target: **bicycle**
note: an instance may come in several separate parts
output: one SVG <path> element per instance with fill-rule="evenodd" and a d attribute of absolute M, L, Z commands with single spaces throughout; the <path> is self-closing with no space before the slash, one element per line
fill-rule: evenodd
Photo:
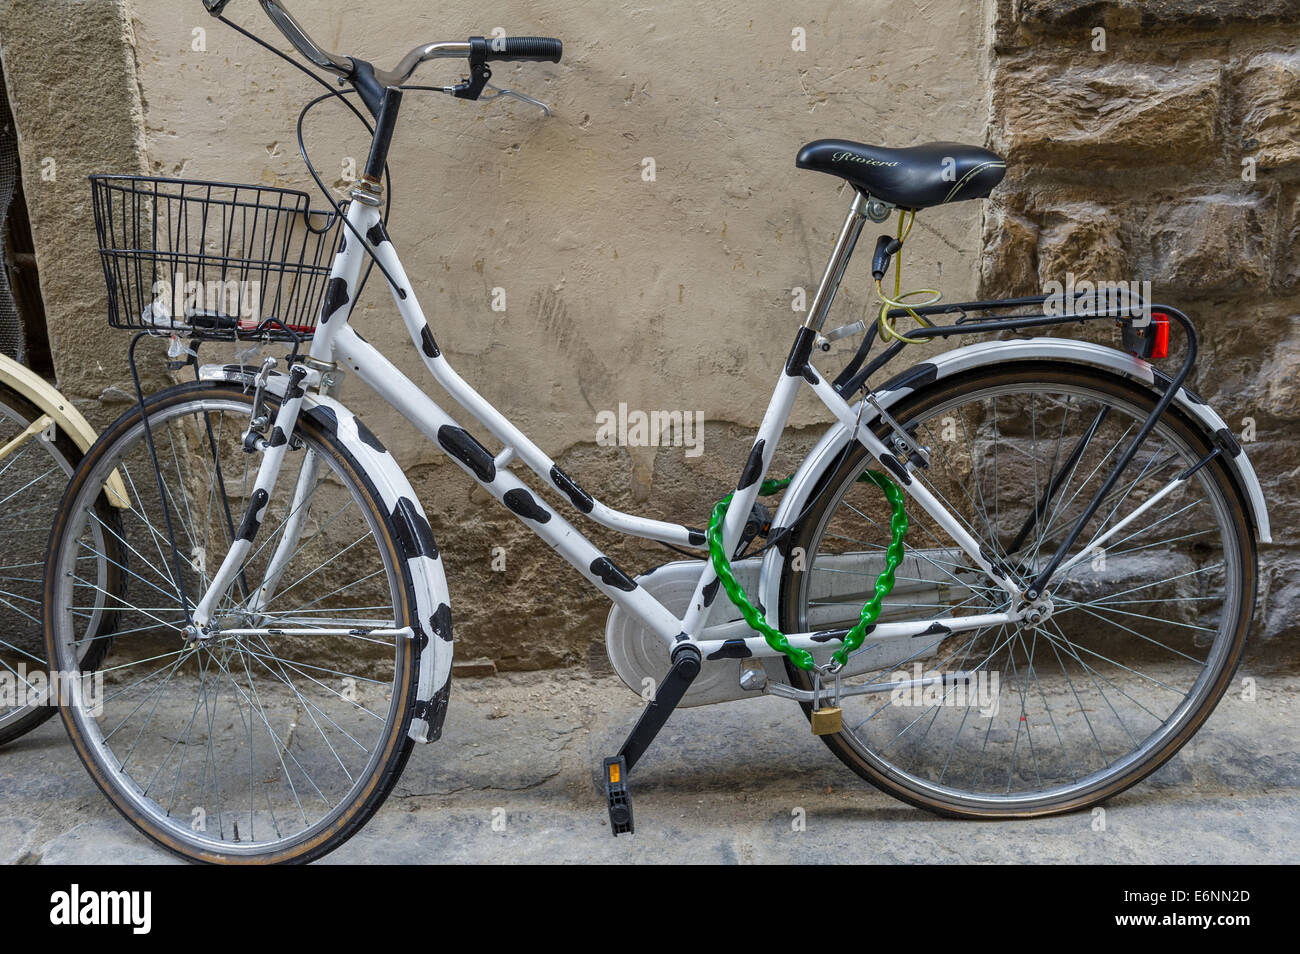
<path fill-rule="evenodd" d="M 48 533 L 67 481 L 96 437 L 96 432 L 68 399 L 36 373 L 6 355 L 0 354 L 0 511 L 0 533 L 5 541 L 5 554 L 0 560 L 0 711 L 0 746 L 16 740 L 54 715 L 41 618 L 42 588 Z M 102 599 L 88 612 L 87 625 L 94 633 L 112 629 L 112 615 Z M 105 590 L 115 590 L 120 586 L 113 560 L 96 560 L 95 576 Z M 105 504 L 111 509 L 126 506 L 125 488 L 115 475 L 108 482 Z M 74 672 L 94 671 L 99 662 L 97 651 L 84 653 Z M 106 554 L 112 547 L 100 537 L 98 550 Z M 100 649 L 103 642 L 89 644 L 88 649 Z"/>
<path fill-rule="evenodd" d="M 1195 327 L 1179 309 L 1132 298 L 1088 311 L 1075 294 L 944 304 L 900 290 L 901 250 L 919 209 L 988 195 L 1005 173 L 992 151 L 947 142 L 894 150 L 829 139 L 804 146 L 796 165 L 846 180 L 854 197 L 734 491 L 716 505 L 704 529 L 622 513 L 602 503 L 457 375 L 437 342 L 386 229 L 386 159 L 404 93 L 420 88 L 472 100 L 486 94 L 492 60 L 560 61 L 559 40 L 529 37 L 427 43 L 387 72 L 320 47 L 278 0 L 259 2 L 303 58 L 351 87 L 321 95 L 299 115 L 300 151 L 326 196 L 301 140 L 302 116 L 318 102 L 356 95 L 373 141 L 364 172 L 346 202 L 318 212 L 300 191 L 140 177 L 91 177 L 112 323 L 146 337 L 169 336 L 176 367 L 193 367 L 195 380 L 146 397 L 105 431 L 73 476 L 53 529 L 45 585 L 47 652 L 61 665 L 94 638 L 78 623 L 79 600 L 103 593 L 76 572 L 90 533 L 104 529 L 101 487 L 116 468 L 132 496 L 118 535 L 130 584 L 102 670 L 111 674 L 99 714 L 75 694 L 60 709 L 76 751 L 107 798 L 149 839 L 188 859 L 212 862 L 309 862 L 344 842 L 381 806 L 416 743 L 438 739 L 448 707 L 453 643 L 450 600 L 434 531 L 405 475 L 379 440 L 337 397 L 344 375 L 361 379 L 614 603 L 606 636 L 616 670 L 635 692 L 650 677 L 656 691 L 619 751 L 603 761 L 603 784 L 612 834 L 635 830 L 627 778 L 676 707 L 772 694 L 799 702 L 814 730 L 852 771 L 902 800 L 952 817 L 1019 818 L 1076 810 L 1127 789 L 1166 762 L 1204 722 L 1224 692 L 1240 659 L 1255 600 L 1256 540 L 1270 541 L 1268 515 L 1253 468 L 1221 419 L 1184 384 L 1196 357 Z M 429 373 L 501 448 L 488 449 L 347 324 L 372 270 L 378 270 Z M 518 463 L 583 518 L 699 556 L 629 576 L 511 468 Z M 871 263 L 880 312 L 832 331 L 823 328 L 863 227 L 898 214 L 898 231 L 879 236 Z M 808 385 L 834 421 L 791 478 L 766 474 L 796 395 Z M 189 269 L 190 277 L 257 285 L 249 312 L 159 293 L 156 279 Z M 283 343 L 287 363 L 198 364 L 204 341 Z M 873 387 L 867 381 L 914 341 L 1008 334 L 938 354 Z M 419 65 L 438 58 L 467 59 L 470 76 L 452 87 L 407 86 Z M 1100 321 L 1117 325 L 1126 349 L 1027 333 Z M 850 334 L 862 340 L 834 380 L 815 368 L 815 359 Z M 1172 376 L 1152 364 L 1168 355 L 1171 328 L 1181 329 L 1183 362 Z M 204 0 L 210 13 L 250 37 L 222 14 L 229 0 Z M 774 514 L 758 498 L 782 494 Z"/>

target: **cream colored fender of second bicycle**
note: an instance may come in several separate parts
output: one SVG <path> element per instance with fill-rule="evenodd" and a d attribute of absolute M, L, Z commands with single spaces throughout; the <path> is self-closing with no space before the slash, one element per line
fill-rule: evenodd
<path fill-rule="evenodd" d="M 7 356 L 0 354 L 0 383 L 7 385 L 30 401 L 43 413 L 49 416 L 60 429 L 69 436 L 82 452 L 88 450 L 98 437 L 97 432 L 67 398 L 37 374 Z M 106 483 L 109 499 L 114 507 L 129 508 L 127 492 L 120 475 L 115 471 Z"/>

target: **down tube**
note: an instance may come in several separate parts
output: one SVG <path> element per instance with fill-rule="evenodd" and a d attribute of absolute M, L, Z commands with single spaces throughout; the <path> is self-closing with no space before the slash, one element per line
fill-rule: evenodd
<path fill-rule="evenodd" d="M 380 353 L 348 327 L 336 332 L 335 354 L 341 365 L 352 371 L 442 449 L 444 453 L 575 568 L 600 591 L 670 643 L 682 632 L 679 620 L 508 469 L 499 466 L 491 453 Z"/>
<path fill-rule="evenodd" d="M 442 353 L 391 241 L 380 225 L 365 233 L 376 258 L 398 285 L 389 287 L 412 341 L 422 356 L 427 369 L 442 388 L 499 441 L 512 449 L 517 457 L 554 491 L 568 499 L 574 508 L 596 522 L 616 531 L 680 546 L 703 547 L 705 537 L 702 531 L 622 512 L 606 505 L 582 488 L 574 477 L 562 471 L 558 465 L 458 374 Z"/>

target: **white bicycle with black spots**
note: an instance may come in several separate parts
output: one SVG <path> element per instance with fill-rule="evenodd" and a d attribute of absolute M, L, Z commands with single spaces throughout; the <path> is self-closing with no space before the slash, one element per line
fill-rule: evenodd
<path fill-rule="evenodd" d="M 304 861 L 319 857 L 355 833 L 385 800 L 414 744 L 439 738 L 450 697 L 453 611 L 431 526 L 400 465 L 337 396 L 344 378 L 362 380 L 614 603 L 606 637 L 615 668 L 637 693 L 649 677 L 657 693 L 603 772 L 613 833 L 634 828 L 627 777 L 674 708 L 774 694 L 798 702 L 831 749 L 856 773 L 907 802 L 957 817 L 1014 818 L 1083 808 L 1136 783 L 1169 759 L 1208 717 L 1238 666 L 1254 606 L 1257 541 L 1271 538 L 1259 482 L 1228 428 L 1185 384 L 1196 354 L 1195 330 L 1178 309 L 1134 300 L 1062 319 L 1060 296 L 917 306 L 881 287 L 918 209 L 986 195 L 1003 178 L 1003 161 L 983 148 L 941 142 L 899 150 L 825 139 L 802 148 L 796 165 L 846 180 L 853 201 L 729 502 L 690 526 L 635 516 L 604 505 L 457 375 L 441 350 L 386 228 L 386 158 L 404 92 L 427 89 L 467 99 L 515 94 L 489 86 L 492 60 L 560 60 L 560 41 L 537 37 L 425 44 L 388 72 L 323 49 L 276 0 L 260 4 L 306 61 L 345 82 L 314 101 L 347 102 L 374 133 L 366 169 L 347 202 L 315 212 L 302 192 L 144 177 L 93 176 L 94 207 L 115 325 L 136 329 L 134 342 L 167 336 L 173 368 L 193 368 L 195 380 L 147 397 L 106 430 L 75 472 L 56 521 L 45 578 L 45 630 L 51 668 L 75 668 L 95 641 L 104 691 L 96 701 L 74 693 L 61 710 L 78 753 L 107 796 L 146 836 L 197 861 Z M 478 424 L 472 434 L 348 325 L 357 298 L 377 271 L 434 381 Z M 823 330 L 861 229 L 898 213 L 899 231 L 878 238 L 872 268 L 883 305 L 875 319 Z M 796 394 L 807 385 L 829 411 L 830 428 L 787 482 L 767 478 Z M 595 547 L 555 504 L 599 525 L 688 552 L 635 578 Z M 285 362 L 199 364 L 195 353 L 206 340 L 286 343 Z M 977 339 L 873 385 L 868 380 L 912 342 L 960 334 Z M 1120 324 L 1126 350 L 1035 333 L 1095 319 Z M 408 86 L 422 62 L 466 58 L 470 76 L 452 87 Z M 827 379 L 815 362 L 850 334 L 862 339 L 839 375 Z M 117 474 L 130 501 L 108 513 L 104 486 Z M 121 582 L 109 589 L 82 569 L 106 559 Z M 217 301 L 178 294 L 178 275 L 204 289 L 216 281 Z M 1183 360 L 1171 376 L 1155 368 L 1172 339 Z M 112 632 L 87 625 L 88 607 L 111 608 Z M 780 492 L 774 513 L 758 500 Z M 228 0 L 204 0 L 221 17 Z"/>

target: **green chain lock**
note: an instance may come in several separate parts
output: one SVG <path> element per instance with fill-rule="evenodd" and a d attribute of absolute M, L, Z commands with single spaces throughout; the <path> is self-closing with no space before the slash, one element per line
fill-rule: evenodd
<path fill-rule="evenodd" d="M 851 653 L 860 648 L 868 629 L 876 620 L 881 612 L 883 600 L 894 587 L 896 569 L 902 563 L 904 549 L 903 542 L 908 526 L 902 491 L 889 477 L 877 471 L 867 470 L 858 478 L 859 482 L 872 482 L 882 490 L 891 506 L 891 541 L 886 550 L 885 568 L 877 577 L 873 596 L 864 604 L 858 622 L 844 637 L 842 646 L 831 657 L 836 666 L 843 666 Z M 724 548 L 722 527 L 728 507 L 734 494 L 728 494 L 713 507 L 706 537 L 713 569 L 730 600 L 740 611 L 747 624 L 762 635 L 771 648 L 786 655 L 800 669 L 810 671 L 816 668 L 814 657 L 806 650 L 793 647 L 786 636 L 770 625 L 748 598 L 735 576 Z M 759 496 L 769 496 L 789 485 L 790 477 L 785 479 L 764 481 L 759 490 Z"/>

